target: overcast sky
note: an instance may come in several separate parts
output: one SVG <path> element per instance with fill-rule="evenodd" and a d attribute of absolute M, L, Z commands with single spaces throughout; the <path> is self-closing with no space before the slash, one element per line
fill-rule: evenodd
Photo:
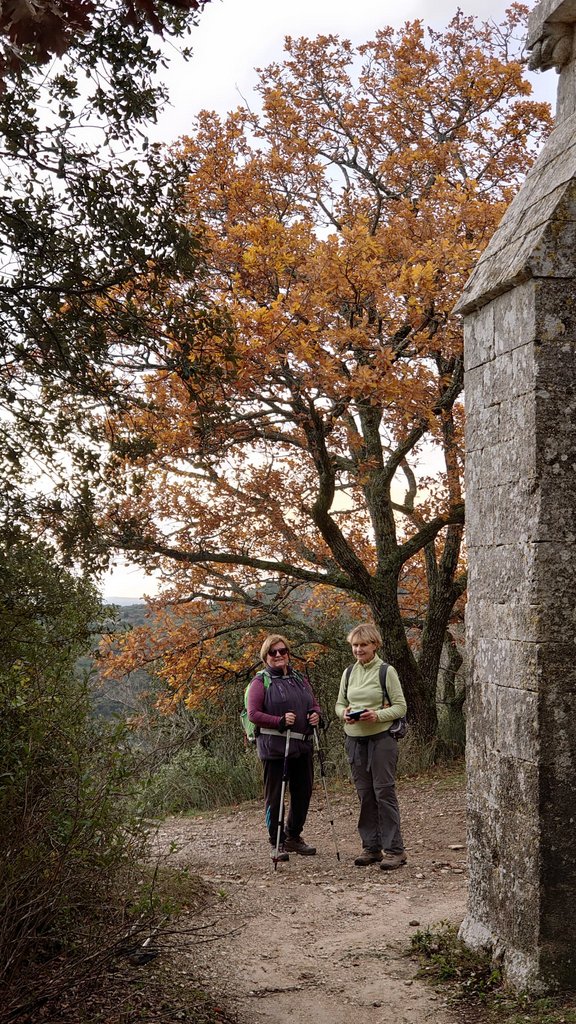
<path fill-rule="evenodd" d="M 250 99 L 257 77 L 255 69 L 282 58 L 284 36 L 315 36 L 319 34 L 337 34 L 357 44 L 372 38 L 376 30 L 386 25 L 398 27 L 408 20 L 419 19 L 436 28 L 443 28 L 459 7 L 467 14 L 473 14 L 484 20 L 501 18 L 509 4 L 500 0 L 412 0 L 378 3 L 373 0 L 290 0 L 284 3 L 273 3 L 268 0 L 210 0 L 191 36 L 194 57 L 189 64 L 175 58 L 167 78 L 170 87 L 172 107 L 164 114 L 154 135 L 167 142 L 187 132 L 196 113 L 203 108 L 216 110 L 223 114 L 239 105 L 243 97 Z M 554 71 L 531 76 L 540 97 L 551 101 L 555 98 L 556 76 Z"/>
<path fill-rule="evenodd" d="M 467 14 L 473 14 L 484 20 L 491 18 L 500 20 L 509 4 L 496 0 L 433 0 L 407 0 L 403 3 L 386 1 L 380 5 L 374 0 L 292 0 L 284 3 L 273 3 L 268 0 L 213 0 L 206 7 L 191 38 L 195 57 L 187 64 L 175 57 L 166 76 L 172 104 L 162 116 L 152 135 L 159 140 L 169 143 L 189 131 L 194 117 L 203 108 L 216 110 L 222 114 L 234 109 L 245 99 L 250 100 L 257 77 L 255 69 L 282 58 L 284 36 L 315 36 L 319 34 L 336 34 L 358 44 L 372 38 L 376 30 L 386 25 L 398 27 L 406 21 L 419 18 L 436 28 L 442 28 L 453 16 L 458 6 Z M 102 584 L 106 598 L 138 598 L 154 592 L 154 582 L 138 571 L 121 566 L 104 578 Z M 553 71 L 530 75 L 537 98 L 554 102 L 557 78 Z"/>

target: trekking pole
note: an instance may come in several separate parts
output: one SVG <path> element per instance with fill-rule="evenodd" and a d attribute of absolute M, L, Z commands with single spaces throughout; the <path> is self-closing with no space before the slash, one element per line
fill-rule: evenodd
<path fill-rule="evenodd" d="M 320 771 L 324 792 L 327 810 L 331 827 L 338 861 L 340 861 L 340 856 L 334 823 L 332 811 L 328 794 L 323 752 L 320 745 L 317 727 L 313 727 L 314 740 L 318 756 L 320 767 Z"/>
<path fill-rule="evenodd" d="M 281 792 L 278 815 L 278 821 L 277 838 L 275 852 L 273 860 L 275 872 L 277 867 L 284 811 L 284 802 L 286 786 L 288 778 L 288 757 L 291 732 L 288 727 L 286 734 L 286 741 L 283 768 Z"/>

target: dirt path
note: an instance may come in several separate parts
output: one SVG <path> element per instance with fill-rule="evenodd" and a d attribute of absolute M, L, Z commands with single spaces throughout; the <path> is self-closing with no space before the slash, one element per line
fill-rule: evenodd
<path fill-rule="evenodd" d="M 435 991 L 415 978 L 416 964 L 404 952 L 414 931 L 443 920 L 458 921 L 463 917 L 466 893 L 463 776 L 448 772 L 432 779 L 403 782 L 398 786 L 409 865 L 387 874 L 376 867 L 356 868 L 352 862 L 360 847 L 356 830 L 357 800 L 351 787 L 330 798 L 341 858 L 338 862 L 321 786 L 317 788 L 304 836 L 319 848 L 316 857 L 296 857 L 273 871 L 263 825 L 261 803 L 246 804 L 220 815 L 215 813 L 191 819 L 173 818 L 164 822 L 158 836 L 159 849 L 166 852 L 173 843 L 178 848 L 170 860 L 200 874 L 213 892 L 189 947 L 184 952 L 183 974 L 198 978 L 237 1014 L 241 1024 L 309 1024 L 348 1024 L 354 1014 L 361 1015 L 362 1024 L 379 1024 L 392 1020 L 399 1024 L 454 1024 L 458 1018 Z"/>

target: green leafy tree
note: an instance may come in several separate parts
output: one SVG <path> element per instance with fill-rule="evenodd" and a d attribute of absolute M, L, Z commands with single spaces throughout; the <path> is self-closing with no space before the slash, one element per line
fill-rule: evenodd
<path fill-rule="evenodd" d="M 132 375 L 157 363 L 174 319 L 191 323 L 198 303 L 195 281 L 199 256 L 198 241 L 182 220 L 182 187 L 187 168 L 149 143 L 147 132 L 168 96 L 160 77 L 167 64 L 159 39 L 152 36 L 145 19 L 161 8 L 163 33 L 183 40 L 195 22 L 194 4 L 152 4 L 107 0 L 97 4 L 34 4 L 37 17 L 63 18 L 62 56 L 46 69 L 33 41 L 5 73 L 0 98 L 0 164 L 3 180 L 0 214 L 0 487 L 12 497 L 15 515 L 36 521 L 43 502 L 30 500 L 31 477 L 41 478 L 42 490 L 70 492 L 75 466 L 82 480 L 96 462 L 101 438 L 92 413 L 105 401 L 116 410 L 134 398 Z M 167 276 L 179 282 L 179 298 L 168 308 L 158 300 Z M 71 521 L 66 537 L 77 536 L 82 529 L 81 517 Z M 61 519 L 61 508 L 56 502 L 52 511 Z M 12 4 L 1 9 L 5 22 Z M 68 16 L 76 21 L 72 29 L 66 23 Z"/>
<path fill-rule="evenodd" d="M 61 0 L 57 3 L 46 0 L 36 0 L 32 3 L 11 0 L 2 4 L 0 11 L 0 36 L 3 40 L 3 52 L 0 67 L 17 67 L 31 59 L 42 64 L 55 54 L 61 54 L 68 50 L 78 36 L 89 32 L 98 13 L 98 5 L 95 0 Z M 166 0 L 162 3 L 155 0 L 122 0 L 121 4 L 115 6 L 112 13 L 126 23 L 138 28 L 147 22 L 159 33 L 163 30 L 162 8 L 174 8 L 181 11 L 197 11 L 210 0 Z"/>
<path fill-rule="evenodd" d="M 42 1000 L 72 959 L 97 965 L 114 926 L 125 927 L 131 872 L 142 849 L 142 834 L 126 810 L 134 766 L 121 729 L 101 726 L 94 717 L 88 680 L 77 675 L 77 658 L 87 652 L 102 624 L 102 609 L 94 586 L 63 565 L 66 559 L 47 538 L 58 532 L 65 546 L 83 539 L 86 519 L 81 512 L 63 520 L 67 497 L 80 494 L 89 508 L 92 497 L 88 478 L 97 461 L 101 436 L 95 415 L 105 407 L 117 410 L 136 400 L 131 375 L 156 364 L 155 352 L 164 354 L 171 321 L 197 307 L 195 282 L 199 257 L 198 241 L 182 221 L 182 186 L 187 170 L 149 143 L 147 131 L 167 97 L 159 77 L 168 62 L 149 28 L 181 40 L 195 23 L 195 1 L 113 0 L 49 3 L 1 4 L 0 17 L 0 163 L 4 182 L 0 203 L 0 698 L 0 810 L 3 825 L 0 846 L 0 943 L 4 1014 L 34 1018 L 34 991 Z M 179 281 L 179 298 L 170 308 L 158 300 L 167 277 Z M 31 1006 L 22 1005 L 22 991 L 30 993 Z"/>

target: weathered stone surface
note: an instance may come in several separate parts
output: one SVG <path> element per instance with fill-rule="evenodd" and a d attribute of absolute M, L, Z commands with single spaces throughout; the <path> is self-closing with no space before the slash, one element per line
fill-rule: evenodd
<path fill-rule="evenodd" d="M 495 352 L 495 335 L 494 310 L 491 305 L 486 305 L 470 323 L 464 356 L 465 360 L 465 370 L 471 372 L 474 367 L 478 367 L 493 360 Z"/>
<path fill-rule="evenodd" d="M 499 925 L 514 949 L 529 953 L 537 946 L 539 935 L 539 917 L 532 910 L 537 900 L 540 874 L 538 833 L 534 826 L 535 815 L 529 813 L 532 808 L 528 804 L 528 813 L 522 813 L 510 798 L 505 807 L 497 809 L 485 803 L 469 808 L 469 832 L 470 856 L 478 865 L 478 871 L 468 905 L 468 919 L 477 919 L 491 934 L 494 947 L 494 932 L 489 915 L 485 913 L 487 907 L 498 916 Z M 487 814 L 494 818 L 495 812 L 497 819 L 492 835 L 487 835 L 483 822 Z"/>
<path fill-rule="evenodd" d="M 530 14 L 528 22 L 527 45 L 529 49 L 543 33 L 547 24 L 559 22 L 569 23 L 576 21 L 576 0 L 541 0 Z"/>
<path fill-rule="evenodd" d="M 555 67 L 560 76 L 557 93 L 556 120 L 561 123 L 576 111 L 576 62 L 575 58 L 576 36 L 574 29 L 576 13 L 574 0 L 564 0 L 560 3 L 550 0 L 544 0 L 536 6 L 529 19 L 527 46 L 530 51 L 529 67 L 534 70 L 544 70 Z"/>
<path fill-rule="evenodd" d="M 529 591 L 526 580 L 527 573 L 530 569 L 530 546 L 510 545 L 501 545 L 478 547 L 474 552 L 474 557 L 469 557 L 469 572 L 468 577 L 469 587 L 498 604 L 504 605 L 511 597 L 529 597 Z"/>
<path fill-rule="evenodd" d="M 557 121 L 563 121 L 576 110 L 576 64 L 574 57 L 576 38 L 574 31 L 574 23 L 576 19 L 576 7 L 575 0 L 564 0 L 560 3 L 555 0 L 542 0 L 529 17 L 527 46 L 530 51 L 529 65 L 530 69 L 545 70 L 555 67 L 560 76 L 558 88 L 557 105 Z"/>
<path fill-rule="evenodd" d="M 557 122 L 561 122 L 576 113 L 576 62 L 573 58 L 568 64 L 563 66 L 559 79 L 557 93 L 556 116 Z M 572 42 L 572 54 L 574 58 L 576 43 L 576 32 L 573 31 Z"/>
<path fill-rule="evenodd" d="M 534 643 L 550 640 L 541 620 L 541 611 L 539 607 L 524 600 L 510 597 L 504 604 L 494 601 L 490 594 L 489 585 L 485 587 L 486 596 L 480 597 L 475 595 L 469 598 L 466 615 L 468 643 L 472 643 L 472 636 L 483 636 L 489 638 L 505 636 L 512 640 L 519 640 Z M 470 551 L 469 556 L 471 560 L 474 554 Z"/>
<path fill-rule="evenodd" d="M 467 746 L 470 880 L 469 909 L 460 934 L 472 947 L 487 946 L 502 956 L 509 983 L 536 991 L 576 985 L 576 859 L 573 848 L 576 801 L 573 788 L 576 760 L 576 118 L 576 60 L 572 60 L 576 0 L 543 0 L 531 18 L 532 44 L 540 67 L 560 65 L 568 117 L 557 127 L 467 284 L 458 307 L 465 314 L 467 539 L 469 563 L 469 598 L 466 616 L 469 674 Z"/>
<path fill-rule="evenodd" d="M 475 659 L 474 666 L 475 676 L 481 685 L 488 683 L 519 689 L 528 689 L 537 690 L 538 686 L 537 674 L 539 665 L 538 654 L 540 645 L 517 640 L 512 640 L 507 637 L 478 637 L 475 642 Z"/>
<path fill-rule="evenodd" d="M 566 638 L 558 643 L 546 642 L 535 645 L 535 655 L 536 661 L 533 678 L 539 690 L 544 693 L 550 691 L 559 696 L 565 691 L 576 693 L 576 662 L 573 657 L 574 653 L 574 645 L 570 638 Z M 576 806 L 574 816 L 576 822 Z M 572 779 L 569 783 L 572 787 Z"/>
<path fill-rule="evenodd" d="M 557 797 L 564 780 L 572 785 L 576 763 L 576 693 L 569 692 L 554 693 L 550 679 L 550 697 L 543 700 L 539 715 L 542 744 L 541 764 L 555 765 L 556 770 L 562 769 L 562 774 L 557 777 L 554 789 Z M 562 790 L 563 797 L 568 795 L 572 801 L 572 791 Z M 547 825 L 551 828 L 555 824 L 552 819 Z M 576 816 L 576 811 L 571 817 L 573 822 Z M 571 834 L 570 839 L 572 845 L 574 838 Z M 562 821 L 558 818 L 559 826 Z"/>
<path fill-rule="evenodd" d="M 505 355 L 513 349 L 521 347 L 531 343 L 532 339 L 531 335 L 535 328 L 535 290 L 532 281 L 519 286 L 512 291 L 502 296 L 498 305 L 499 318 L 494 340 L 495 356 Z"/>

